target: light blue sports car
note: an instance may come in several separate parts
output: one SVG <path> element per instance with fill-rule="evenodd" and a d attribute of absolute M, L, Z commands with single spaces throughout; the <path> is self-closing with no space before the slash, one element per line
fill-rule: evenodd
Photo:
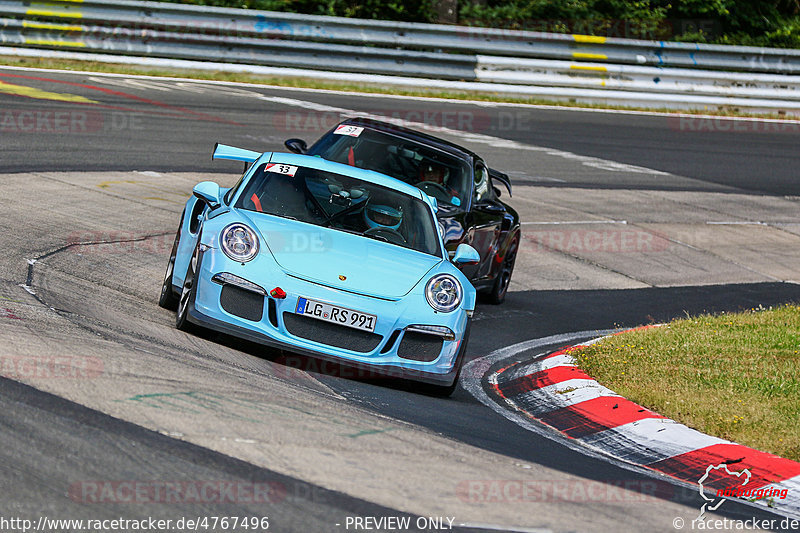
<path fill-rule="evenodd" d="M 454 390 L 463 361 L 477 292 L 456 265 L 477 263 L 478 251 L 463 243 L 453 257 L 449 260 L 436 219 L 437 201 L 413 186 L 382 174 L 310 156 L 281 153 L 261 153 L 217 144 L 212 158 L 244 161 L 249 166 L 235 186 L 226 190 L 209 181 L 196 185 L 182 215 L 165 276 L 159 305 L 177 311 L 176 327 L 184 329 L 192 323 L 282 349 L 343 363 L 385 375 L 428 383 L 447 396 Z"/>

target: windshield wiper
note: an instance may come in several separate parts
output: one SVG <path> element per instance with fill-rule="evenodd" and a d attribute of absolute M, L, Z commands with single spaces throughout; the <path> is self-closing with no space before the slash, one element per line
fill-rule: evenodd
<path fill-rule="evenodd" d="M 385 237 L 379 235 L 363 233 L 359 233 L 359 235 L 365 236 L 365 237 L 384 242 L 395 244 Z"/>

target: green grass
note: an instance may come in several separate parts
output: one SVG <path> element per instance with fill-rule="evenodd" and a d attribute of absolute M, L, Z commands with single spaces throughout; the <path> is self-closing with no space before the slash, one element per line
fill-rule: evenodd
<path fill-rule="evenodd" d="M 567 108 L 608 109 L 683 114 L 690 114 L 690 111 L 651 107 L 638 107 L 591 104 L 569 101 L 556 101 L 507 95 L 499 93 L 472 91 L 429 89 L 424 88 L 424 79 L 420 80 L 421 88 L 407 89 L 386 84 L 348 83 L 329 81 L 322 81 L 312 78 L 263 76 L 251 74 L 200 70 L 156 68 L 115 63 L 77 60 L 4 56 L 0 56 L 0 65 L 17 67 L 66 70 L 78 72 L 94 72 L 161 77 L 176 77 L 199 80 L 227 81 L 285 87 L 399 95 L 403 96 L 537 105 L 557 106 Z M 722 110 L 704 111 L 695 111 L 696 114 L 716 116 L 737 116 L 763 118 L 794 119 L 783 114 L 747 113 L 732 108 Z"/>
<path fill-rule="evenodd" d="M 693 317 L 676 320 L 663 327 L 626 332 L 574 352 L 579 366 L 599 382 L 625 397 L 659 413 L 703 432 L 800 462 L 800 306 L 787 305 L 773 309 L 754 309 L 743 313 Z"/>

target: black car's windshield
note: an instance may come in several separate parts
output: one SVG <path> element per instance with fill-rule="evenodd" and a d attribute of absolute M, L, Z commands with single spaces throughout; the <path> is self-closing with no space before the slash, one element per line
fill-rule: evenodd
<path fill-rule="evenodd" d="M 308 154 L 320 156 L 328 160 L 376 171 L 415 185 L 428 194 L 436 198 L 439 203 L 458 207 L 466 204 L 469 193 L 469 165 L 464 161 L 442 151 L 385 133 L 358 126 L 350 126 L 344 125 L 337 128 L 322 138 L 309 149 Z"/>
<path fill-rule="evenodd" d="M 257 168 L 240 195 L 235 207 L 247 210 L 261 212 L 361 235 L 438 256 L 440 251 L 435 222 L 429 207 L 421 200 L 401 192 L 351 177 L 310 168 L 270 163 L 266 163 Z"/>

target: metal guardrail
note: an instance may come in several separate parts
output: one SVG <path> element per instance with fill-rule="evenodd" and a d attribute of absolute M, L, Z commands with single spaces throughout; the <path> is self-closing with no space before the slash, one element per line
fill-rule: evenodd
<path fill-rule="evenodd" d="M 444 54 L 335 44 L 205 34 L 192 31 L 180 33 L 98 25 L 44 23 L 12 19 L 0 19 L 0 45 L 23 46 L 90 51 L 106 53 L 251 64 L 396 75 L 410 75 L 446 79 L 475 79 L 476 56 L 454 55 L 443 59 Z"/>
<path fill-rule="evenodd" d="M 267 66 L 515 85 L 648 93 L 664 102 L 664 94 L 691 95 L 782 101 L 800 100 L 800 72 L 800 50 L 790 50 L 648 41 L 548 33 L 341 18 L 131 0 L 53 0 L 42 3 L 0 0 L 0 45 Z"/>
<path fill-rule="evenodd" d="M 677 93 L 729 97 L 794 100 L 800 100 L 800 76 L 728 72 L 626 65 L 607 65 L 599 63 L 580 63 L 561 61 L 483 56 L 477 56 L 477 79 L 484 82 L 526 85 L 542 85 L 646 92 L 652 94 L 664 94 Z"/>
<path fill-rule="evenodd" d="M 141 30 L 148 28 L 180 33 L 187 32 L 273 39 L 281 39 L 394 47 L 413 50 L 436 50 L 477 54 L 550 59 L 605 61 L 613 63 L 790 74 L 800 72 L 800 50 L 714 45 L 626 39 L 484 28 L 355 19 L 165 3 L 127 0 L 55 0 L 43 3 L 0 0 L 0 16 L 94 23 L 114 27 L 129 27 Z"/>

